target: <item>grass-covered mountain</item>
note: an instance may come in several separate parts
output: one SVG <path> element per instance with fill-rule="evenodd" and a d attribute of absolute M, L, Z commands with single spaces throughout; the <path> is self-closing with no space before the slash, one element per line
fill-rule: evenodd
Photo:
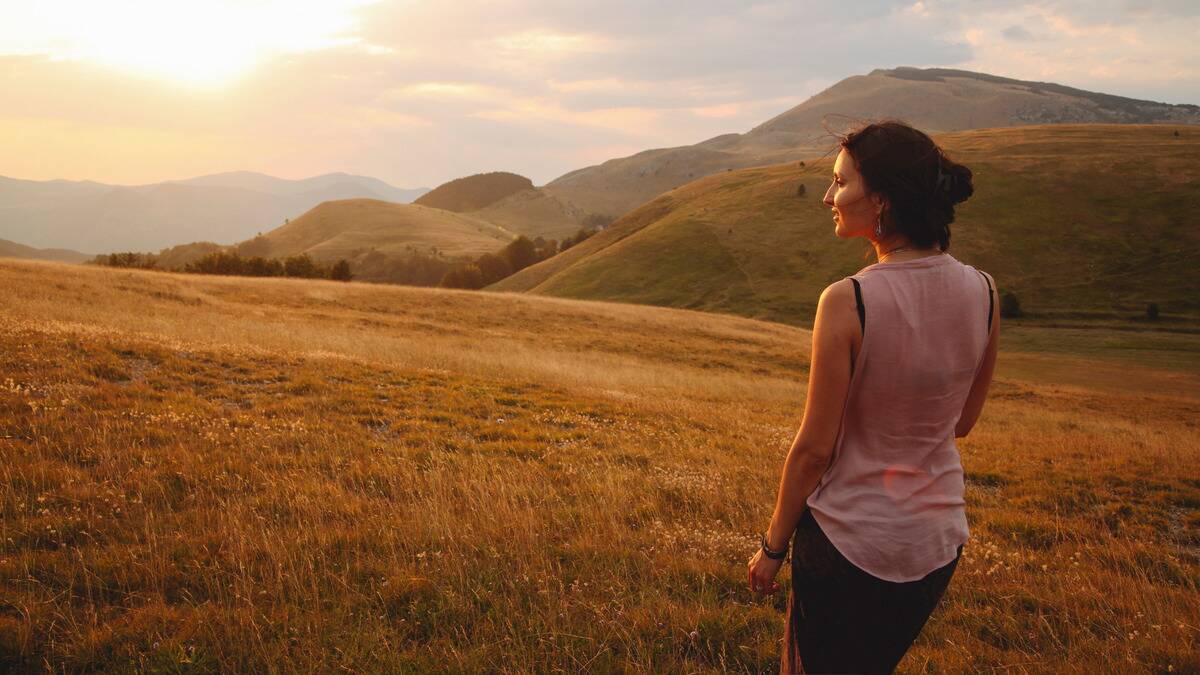
<path fill-rule="evenodd" d="M 532 188 L 515 193 L 470 214 L 475 217 L 494 223 L 512 231 L 533 238 L 542 237 L 559 241 L 577 232 L 589 219 L 589 215 L 576 205 L 542 188 Z"/>
<path fill-rule="evenodd" d="M 450 256 L 475 256 L 500 249 L 515 237 L 513 233 L 491 223 L 466 215 L 415 204 L 400 204 L 368 199 L 351 199 L 325 202 L 278 228 L 237 245 L 235 249 L 243 255 L 274 257 L 307 254 L 318 260 L 327 261 L 351 257 L 357 253 L 372 249 L 388 254 L 402 254 L 409 251 Z"/>
<path fill-rule="evenodd" d="M 1200 127 L 1184 125 L 1047 125 L 954 132 L 936 136 L 948 153 L 974 170 L 976 194 L 959 207 L 949 252 L 957 258 L 993 273 L 1002 290 L 1014 292 L 1026 310 L 1065 312 L 1140 311 L 1153 301 L 1165 312 L 1200 310 L 1200 236 L 1193 215 L 1200 212 Z M 837 240 L 829 209 L 820 201 L 830 179 L 832 156 L 801 168 L 797 162 L 718 173 L 663 194 L 572 249 L 495 284 L 492 289 L 581 298 L 613 300 L 717 311 L 796 324 L 808 323 L 822 287 L 867 265 L 863 240 Z"/>
<path fill-rule="evenodd" d="M 67 249 L 39 249 L 23 245 L 16 242 L 0 239 L 0 257 L 47 260 L 65 262 L 83 262 L 93 257 L 87 254 Z"/>
<path fill-rule="evenodd" d="M 425 190 L 402 190 L 373 178 L 338 173 L 301 180 L 287 180 L 250 172 L 234 172 L 139 186 L 108 185 L 89 181 L 31 181 L 0 177 L 0 238 L 12 239 L 37 248 L 65 248 L 97 252 L 155 250 L 198 240 L 230 244 L 256 235 L 299 215 L 325 201 L 354 198 L 409 201 Z"/>
<path fill-rule="evenodd" d="M 826 122 L 837 132 L 860 118 L 899 117 L 930 133 L 1048 123 L 1200 123 L 1200 106 L 1159 103 L 1082 90 L 1051 83 L 1026 81 L 961 70 L 900 67 L 847 78 L 744 134 L 729 133 L 694 145 L 650 150 L 568 173 L 547 184 L 544 189 L 586 211 L 619 216 L 664 192 L 704 176 L 732 169 L 767 165 L 819 155 L 836 143 L 825 127 Z"/>
<path fill-rule="evenodd" d="M 494 224 L 512 232 L 525 235 L 532 239 L 538 237 L 560 240 L 575 233 L 585 221 L 588 214 L 572 203 L 533 185 L 529 178 L 508 172 L 492 172 L 472 175 L 444 183 L 415 200 L 414 204 L 468 215 Z"/>
<path fill-rule="evenodd" d="M 456 179 L 440 185 L 414 201 L 415 204 L 455 212 L 470 212 L 486 207 L 513 194 L 534 188 L 532 182 L 526 177 L 507 172 L 491 172 L 478 174 Z"/>

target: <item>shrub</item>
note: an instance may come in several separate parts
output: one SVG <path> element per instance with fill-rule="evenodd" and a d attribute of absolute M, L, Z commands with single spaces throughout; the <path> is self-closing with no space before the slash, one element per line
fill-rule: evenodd
<path fill-rule="evenodd" d="M 238 275 L 245 275 L 245 261 L 235 253 L 220 251 L 216 251 L 205 255 L 184 266 L 184 272 L 207 274 Z"/>
<path fill-rule="evenodd" d="M 504 258 L 496 254 L 489 253 L 485 253 L 476 260 L 475 265 L 480 269 L 482 277 L 483 285 L 491 284 L 512 274 L 513 270 L 508 261 Z"/>
<path fill-rule="evenodd" d="M 132 252 L 120 252 L 103 255 L 105 254 L 97 255 L 94 261 L 96 264 L 113 267 L 147 269 L 155 269 L 157 264 L 157 259 L 153 254 Z"/>
<path fill-rule="evenodd" d="M 242 273 L 249 276 L 264 277 L 283 276 L 284 271 L 282 263 L 276 259 L 269 259 L 259 256 L 255 256 L 244 261 L 242 268 Z"/>
<path fill-rule="evenodd" d="M 438 285 L 447 288 L 474 289 L 482 288 L 484 284 L 483 275 L 480 269 L 474 262 L 457 265 L 447 272 Z"/>
<path fill-rule="evenodd" d="M 538 252 L 535 243 L 522 234 L 503 248 L 500 254 L 508 263 L 514 273 L 531 265 L 538 262 Z"/>
<path fill-rule="evenodd" d="M 1157 304 L 1152 302 L 1147 305 L 1146 310 L 1146 319 L 1153 321 L 1157 321 L 1159 318 L 1159 308 Z"/>
<path fill-rule="evenodd" d="M 558 251 L 562 252 L 583 241 L 595 234 L 596 230 L 585 227 L 581 227 L 575 234 L 567 237 L 560 243 Z"/>
<path fill-rule="evenodd" d="M 306 254 L 295 255 L 285 259 L 283 264 L 286 276 L 293 277 L 310 278 L 323 277 L 327 276 L 319 266 Z"/>
<path fill-rule="evenodd" d="M 1022 313 L 1017 296 L 1009 291 L 1005 291 L 1001 297 L 1000 308 L 1000 313 L 1003 318 L 1013 318 L 1020 317 Z"/>
<path fill-rule="evenodd" d="M 350 281 L 353 277 L 348 260 L 340 259 L 330 268 L 329 278 L 333 280 L 344 281 Z"/>

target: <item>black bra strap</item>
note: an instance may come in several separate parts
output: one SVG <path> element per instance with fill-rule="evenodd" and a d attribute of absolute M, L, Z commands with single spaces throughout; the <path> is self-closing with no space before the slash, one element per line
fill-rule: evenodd
<path fill-rule="evenodd" d="M 988 288 L 989 307 L 987 321 L 988 334 L 990 337 L 990 329 L 992 322 L 992 317 L 994 309 L 994 299 L 993 290 L 990 279 L 980 271 L 981 276 L 983 276 Z"/>
<path fill-rule="evenodd" d="M 860 284 L 858 280 L 852 277 L 849 277 L 853 284 L 855 293 L 857 310 L 860 321 L 860 326 L 865 333 L 865 309 L 863 304 Z"/>

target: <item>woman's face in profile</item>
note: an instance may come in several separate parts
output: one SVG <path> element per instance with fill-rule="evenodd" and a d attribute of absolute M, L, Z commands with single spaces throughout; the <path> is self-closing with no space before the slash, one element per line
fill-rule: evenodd
<path fill-rule="evenodd" d="M 831 207 L 836 225 L 835 234 L 839 237 L 871 236 L 877 221 L 879 207 L 874 198 L 870 198 L 865 184 L 853 158 L 846 150 L 842 149 L 836 158 L 833 169 L 833 179 L 824 197 L 824 203 Z"/>

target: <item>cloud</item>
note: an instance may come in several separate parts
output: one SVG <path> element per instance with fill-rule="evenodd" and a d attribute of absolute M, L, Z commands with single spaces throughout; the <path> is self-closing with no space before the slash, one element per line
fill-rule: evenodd
<path fill-rule="evenodd" d="M 1032 33 L 1020 25 L 1012 25 L 1002 30 L 1001 34 L 1005 39 L 1016 42 L 1029 42 L 1035 39 Z"/>
<path fill-rule="evenodd" d="M 845 77 L 900 65 L 962 68 L 1155 100 L 1200 103 L 1200 4 L 1192 1 L 1058 0 L 1022 5 L 1000 0 L 869 0 L 851 3 L 799 3 L 792 0 L 663 0 L 503 0 L 430 3 L 405 0 L 348 0 L 300 6 L 275 0 L 253 3 L 114 0 L 116 12 L 132 6 L 185 8 L 209 22 L 227 11 L 239 28 L 232 54 L 243 54 L 238 74 L 201 89 L 157 72 L 83 54 L 80 25 L 27 9 L 11 13 L 0 28 L 0 125 L 0 174 L 34 178 L 89 178 L 109 181 L 146 182 L 221 170 L 252 169 L 292 178 L 338 170 L 375 175 L 401 186 L 432 185 L 458 176 L 496 169 L 517 171 L 542 184 L 567 171 L 638 150 L 692 143 L 724 133 L 746 131 Z M 153 8 L 141 30 L 174 35 L 169 11 Z M 119 153 L 102 139 L 115 130 L 142 151 Z M 223 42 L 195 39 L 187 49 L 218 49 Z M 115 154 L 103 163 L 86 157 L 88 147 Z M 184 66 L 213 64 L 182 49 Z M 62 16 L 92 16 L 67 12 L 64 0 L 50 0 Z M 22 134 L 52 148 L 41 154 Z M 177 53 L 153 44 L 150 55 Z M 238 14 L 242 7 L 257 7 L 258 14 Z"/>

